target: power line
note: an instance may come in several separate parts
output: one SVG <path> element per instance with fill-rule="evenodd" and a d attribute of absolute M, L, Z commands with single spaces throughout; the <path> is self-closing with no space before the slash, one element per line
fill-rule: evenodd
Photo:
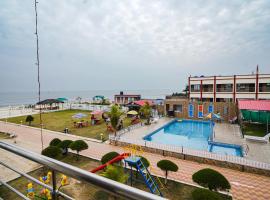
<path fill-rule="evenodd" d="M 40 77 L 40 68 L 39 51 L 39 45 L 38 28 L 38 21 L 37 4 L 38 2 L 35 0 L 35 25 L 36 45 L 36 57 L 37 61 L 36 63 L 38 70 L 38 102 L 42 101 L 41 100 L 41 96 Z M 42 151 L 44 147 L 43 138 L 43 127 L 42 118 L 41 107 L 39 104 L 39 111 L 40 125 L 41 141 L 42 147 Z"/>

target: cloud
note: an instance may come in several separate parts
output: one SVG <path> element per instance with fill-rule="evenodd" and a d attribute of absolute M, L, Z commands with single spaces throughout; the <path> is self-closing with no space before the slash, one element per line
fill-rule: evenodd
<path fill-rule="evenodd" d="M 141 0 L 126 1 L 122 0 L 81 0 L 51 1 L 39 0 L 38 6 L 41 60 L 43 87 L 47 89 L 77 88 L 88 89 L 99 87 L 103 89 L 108 87 L 113 89 L 122 85 L 128 88 L 145 87 L 150 83 L 154 83 L 154 87 L 158 88 L 171 87 L 180 89 L 179 79 L 184 86 L 188 74 L 196 75 L 205 73 L 209 74 L 224 73 L 230 74 L 237 73 L 250 73 L 258 62 L 261 66 L 261 70 L 266 72 L 270 62 L 267 56 L 270 49 L 270 4 L 269 0 L 247 1 L 205 1 L 151 0 L 147 1 Z M 5 73 L 16 83 L 7 89 L 20 88 L 20 84 L 16 80 L 15 72 L 9 68 L 19 70 L 26 77 L 25 81 L 32 80 L 28 85 L 34 84 L 33 72 L 35 59 L 34 22 L 34 12 L 33 1 L 10 0 L 0 2 L 0 57 L 2 61 L 0 67 L 6 71 L 0 75 L 4 82 L 1 87 L 8 85 Z M 121 77 L 129 77 L 131 71 L 134 75 L 135 84 L 107 74 L 116 74 Z M 99 82 L 98 77 L 105 75 L 110 84 Z M 142 71 L 146 73 L 143 78 L 138 77 Z M 97 86 L 92 85 L 91 82 L 98 82 Z M 153 77 L 158 77 L 162 80 L 157 80 Z M 73 79 L 75 83 L 68 81 Z"/>

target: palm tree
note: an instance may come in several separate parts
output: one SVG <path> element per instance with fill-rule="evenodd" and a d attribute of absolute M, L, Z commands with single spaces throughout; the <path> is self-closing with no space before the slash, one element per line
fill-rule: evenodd
<path fill-rule="evenodd" d="M 109 114 L 111 124 L 115 131 L 116 129 L 117 131 L 117 126 L 119 122 L 120 118 L 122 114 L 121 110 L 120 109 L 117 105 L 113 105 L 111 108 L 111 110 Z"/>
<path fill-rule="evenodd" d="M 141 112 L 146 119 L 147 119 L 147 123 L 145 123 L 149 125 L 150 124 L 150 120 L 151 114 L 152 109 L 148 102 L 145 102 L 145 106 L 144 104 L 140 109 L 140 114 Z"/>

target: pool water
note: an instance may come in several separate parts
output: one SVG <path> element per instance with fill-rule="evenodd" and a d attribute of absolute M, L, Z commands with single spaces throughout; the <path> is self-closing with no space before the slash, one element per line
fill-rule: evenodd
<path fill-rule="evenodd" d="M 218 144 L 214 143 L 209 143 L 209 140 L 212 136 L 213 130 L 213 126 L 212 122 L 208 121 L 184 120 L 175 120 L 171 122 L 156 130 L 143 138 L 144 140 L 151 141 L 157 143 L 177 146 L 200 150 L 210 151 L 211 152 L 220 154 L 229 155 L 241 156 L 242 155 L 238 152 L 242 150 L 234 145 L 219 143 Z"/>

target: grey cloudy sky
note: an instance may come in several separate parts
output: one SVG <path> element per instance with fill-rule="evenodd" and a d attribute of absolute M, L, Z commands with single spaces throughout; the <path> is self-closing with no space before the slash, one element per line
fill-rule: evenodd
<path fill-rule="evenodd" d="M 242 73 L 250 73 L 255 70 L 256 65 L 259 64 L 261 72 L 270 73 L 270 0 L 246 1 L 241 0 L 227 1 L 216 1 L 198 0 L 194 1 L 168 0 L 160 1 L 154 0 L 38 0 L 40 47 L 41 77 L 43 90 L 72 90 L 113 89 L 182 89 L 186 83 L 188 75 L 212 75 Z M 33 0 L 0 0 L 0 91 L 18 91 L 33 90 L 37 88 L 35 57 L 34 8 Z"/>

